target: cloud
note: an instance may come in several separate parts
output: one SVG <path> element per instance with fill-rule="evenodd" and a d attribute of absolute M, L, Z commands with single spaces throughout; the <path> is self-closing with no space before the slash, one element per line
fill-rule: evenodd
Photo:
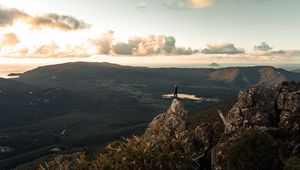
<path fill-rule="evenodd" d="M 207 48 L 203 49 L 202 52 L 202 53 L 207 54 L 241 54 L 245 53 L 245 50 L 242 48 L 237 48 L 233 45 L 235 44 L 227 43 L 221 43 L 223 44 L 219 44 L 207 45 Z"/>
<path fill-rule="evenodd" d="M 176 41 L 174 37 L 172 36 L 167 36 L 169 37 L 163 36 L 164 40 L 164 45 L 163 49 L 166 53 L 170 53 L 176 48 L 175 45 Z"/>
<path fill-rule="evenodd" d="M 142 11 L 146 9 L 147 7 L 148 9 L 148 4 L 144 2 L 139 2 L 141 3 L 136 4 L 132 10 L 135 11 Z"/>
<path fill-rule="evenodd" d="M 200 51 L 196 49 L 196 50 L 191 49 L 190 47 L 187 48 L 181 47 L 174 49 L 173 52 L 174 55 L 191 55 L 199 52 Z"/>
<path fill-rule="evenodd" d="M 143 37 L 138 36 L 130 37 L 127 42 L 118 42 L 114 44 L 113 39 L 114 41 L 113 31 L 108 31 L 98 38 L 90 41 L 92 45 L 96 46 L 99 55 L 100 54 L 123 55 L 143 56 L 158 55 L 189 55 L 193 54 L 199 51 L 188 48 L 176 48 L 176 39 L 172 36 L 158 35 L 160 36 L 151 35 Z"/>
<path fill-rule="evenodd" d="M 254 51 L 268 52 L 269 51 L 273 49 L 273 48 L 269 46 L 266 42 L 262 42 L 260 45 L 254 46 Z"/>
<path fill-rule="evenodd" d="M 16 34 L 14 33 L 6 33 L 2 35 L 0 41 L 0 45 L 3 46 L 14 46 L 20 43 L 20 41 Z"/>
<path fill-rule="evenodd" d="M 0 7 L 0 27 L 10 26 L 14 24 L 15 21 L 20 20 L 21 20 L 30 25 L 34 28 L 38 29 L 45 28 L 59 29 L 60 30 L 67 31 L 76 30 L 87 29 L 91 27 L 92 26 L 88 24 L 81 20 L 76 19 L 75 17 L 64 15 L 60 15 L 52 13 L 44 14 L 42 15 L 32 16 L 24 12 L 14 8 L 8 8 L 1 6 Z"/>
<path fill-rule="evenodd" d="M 25 13 L 17 9 L 13 8 L 6 8 L 2 6 L 0 6 L 0 27 L 11 26 L 15 21 L 19 19 L 23 19 L 29 16 Z"/>
<path fill-rule="evenodd" d="M 214 0 L 188 0 L 189 6 L 192 8 L 202 8 L 207 7 L 213 4 Z"/>
<path fill-rule="evenodd" d="M 43 45 L 38 47 L 33 51 L 32 56 L 37 56 L 41 57 L 50 56 L 55 56 L 55 53 L 56 55 L 59 49 L 59 47 L 56 43 L 52 43 L 52 44 Z"/>
<path fill-rule="evenodd" d="M 163 35 L 157 36 L 151 35 L 147 37 L 133 37 L 128 40 L 128 44 L 133 48 L 132 54 L 138 56 L 157 55 L 157 54 L 170 55 L 188 55 L 193 54 L 193 52 L 189 47 L 188 49 L 184 48 L 177 48 L 175 44 L 176 44 L 176 39 L 172 36 L 167 36 Z"/>
<path fill-rule="evenodd" d="M 300 50 L 279 50 L 277 51 L 271 51 L 269 52 L 264 54 L 264 55 L 273 56 L 289 56 L 300 57 Z"/>
<path fill-rule="evenodd" d="M 214 3 L 214 0 L 164 0 L 163 3 L 163 5 L 167 8 L 177 9 L 192 8 L 196 8 L 194 9 L 200 8 L 204 8 L 210 6 Z"/>
<path fill-rule="evenodd" d="M 113 37 L 114 32 L 111 30 L 109 30 L 104 33 L 102 33 L 102 34 L 99 38 L 91 40 L 90 40 L 93 46 L 94 44 L 97 48 L 98 53 L 101 54 L 110 54 L 112 49 Z"/>
<path fill-rule="evenodd" d="M 113 46 L 113 51 L 115 54 L 122 55 L 132 55 L 133 47 L 132 45 L 125 43 L 118 43 L 114 45 Z"/>
<path fill-rule="evenodd" d="M 17 50 L 10 55 L 13 57 L 23 57 L 42 58 L 70 58 L 74 57 L 78 58 L 83 57 L 88 57 L 91 55 L 87 53 L 87 49 L 84 47 L 79 45 L 69 46 L 61 46 L 54 42 L 51 43 L 38 46 L 31 48 L 24 47 Z"/>
<path fill-rule="evenodd" d="M 31 25 L 35 28 L 39 29 L 43 28 L 47 28 L 58 29 L 65 31 L 77 30 L 86 29 L 90 28 L 90 25 L 86 23 L 71 16 L 54 14 L 55 13 L 48 13 L 50 14 L 46 14 L 38 16 L 31 17 L 27 17 L 26 22 Z"/>
<path fill-rule="evenodd" d="M 144 56 L 145 55 L 152 55 L 164 53 L 170 53 L 175 47 L 175 38 L 171 36 L 166 36 L 162 35 L 158 36 L 151 35 L 147 37 L 133 37 L 128 40 L 130 41 L 128 41 L 131 46 L 133 46 L 133 54 L 136 55 Z"/>

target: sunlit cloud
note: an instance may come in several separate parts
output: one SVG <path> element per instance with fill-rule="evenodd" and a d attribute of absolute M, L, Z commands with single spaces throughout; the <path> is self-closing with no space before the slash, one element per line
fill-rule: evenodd
<path fill-rule="evenodd" d="M 98 38 L 90 40 L 92 45 L 95 45 L 97 49 L 99 54 L 110 54 L 112 49 L 113 36 L 114 32 L 111 30 L 109 30 L 104 33 L 102 33 L 102 35 Z"/>
<path fill-rule="evenodd" d="M 180 47 L 180 48 L 176 47 L 176 42 L 175 37 L 162 35 L 157 36 L 153 35 L 145 36 L 134 36 L 129 38 L 127 42 L 114 42 L 113 31 L 109 31 L 104 33 L 97 39 L 90 40 L 92 45 L 95 45 L 98 50 L 98 54 L 122 55 L 144 56 L 159 55 L 190 55 L 199 51 L 189 48 Z"/>
<path fill-rule="evenodd" d="M 202 8 L 207 7 L 213 4 L 214 0 L 188 0 L 189 6 L 193 8 Z"/>
<path fill-rule="evenodd" d="M 52 43 L 33 47 L 29 49 L 30 48 L 25 47 L 17 49 L 7 55 L 13 58 L 75 58 L 75 57 L 79 58 L 83 58 L 91 56 L 92 55 L 88 54 L 86 47 L 73 45 L 63 46 L 59 46 L 57 43 L 53 42 Z"/>
<path fill-rule="evenodd" d="M 20 43 L 20 41 L 17 35 L 13 33 L 7 33 L 3 34 L 0 38 L 0 45 L 3 46 L 14 46 Z"/>
<path fill-rule="evenodd" d="M 75 17 L 65 15 L 61 15 L 52 13 L 45 14 L 34 16 L 32 16 L 28 14 L 23 11 L 13 8 L 8 8 L 1 6 L 0 7 L 0 27 L 12 26 L 17 20 L 21 20 L 30 25 L 35 29 L 49 28 L 62 30 L 65 31 L 87 29 L 91 27 L 91 25 L 84 22 L 84 21 L 76 19 Z"/>
<path fill-rule="evenodd" d="M 113 50 L 115 54 L 120 55 L 132 55 L 133 50 L 133 46 L 131 44 L 123 43 L 119 42 L 121 43 L 115 43 L 117 44 L 113 45 Z"/>
<path fill-rule="evenodd" d="M 164 6 L 168 8 L 178 9 L 191 8 L 197 9 L 199 8 L 203 8 L 211 6 L 214 2 L 214 0 L 164 0 L 163 3 Z"/>
<path fill-rule="evenodd" d="M 57 29 L 65 31 L 77 30 L 86 29 L 90 28 L 90 25 L 71 16 L 61 15 L 50 13 L 51 14 L 46 14 L 38 16 L 32 17 L 27 17 L 26 22 L 30 24 L 34 28 L 39 29 L 46 28 L 50 28 Z"/>

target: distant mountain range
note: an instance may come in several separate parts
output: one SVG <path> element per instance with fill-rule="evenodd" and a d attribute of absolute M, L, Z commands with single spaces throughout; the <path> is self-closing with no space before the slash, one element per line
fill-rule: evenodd
<path fill-rule="evenodd" d="M 269 66 L 245 67 L 232 67 L 219 69 L 205 68 L 157 68 L 135 67 L 123 66 L 107 63 L 93 63 L 77 62 L 71 63 L 40 67 L 36 69 L 20 74 L 20 78 L 16 79 L 21 82 L 39 86 L 61 86 L 72 89 L 83 90 L 81 84 L 89 85 L 89 89 L 93 83 L 102 86 L 106 84 L 117 86 L 127 84 L 150 88 L 154 88 L 152 85 L 164 87 L 166 85 L 171 86 L 175 84 L 181 85 L 183 87 L 193 88 L 193 86 L 199 86 L 212 85 L 216 88 L 222 88 L 229 86 L 232 88 L 243 88 L 253 84 L 264 84 L 273 85 L 285 80 L 299 80 L 300 78 L 299 74 L 281 69 L 279 69 Z M 76 86 L 80 84 L 80 87 Z"/>
<path fill-rule="evenodd" d="M 300 69 L 296 70 L 293 71 L 299 73 L 300 73 Z"/>
<path fill-rule="evenodd" d="M 44 155 L 49 154 L 49 149 L 58 145 L 67 150 L 72 150 L 84 147 L 94 147 L 101 148 L 106 144 L 118 138 L 142 132 L 154 115 L 163 111 L 169 104 L 169 99 L 162 99 L 162 94 L 172 93 L 175 84 L 179 85 L 179 92 L 199 96 L 217 98 L 224 100 L 232 99 L 239 90 L 254 84 L 275 85 L 283 81 L 290 80 L 300 81 L 300 73 L 291 72 L 267 66 L 251 67 L 235 67 L 218 69 L 208 68 L 160 68 L 132 67 L 106 63 L 96 63 L 77 62 L 45 66 L 20 74 L 18 79 L 0 79 L 0 116 L 1 120 L 0 129 L 0 147 L 9 147 L 14 149 L 11 153 L 0 153 L 0 166 L 12 167 Z M 187 110 L 192 110 L 214 104 L 214 102 L 204 102 L 200 103 L 186 100 L 185 105 Z"/>

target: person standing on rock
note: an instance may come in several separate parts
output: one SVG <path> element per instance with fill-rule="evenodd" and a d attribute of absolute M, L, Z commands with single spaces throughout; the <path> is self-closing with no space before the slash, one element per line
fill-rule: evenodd
<path fill-rule="evenodd" d="M 173 86 L 175 87 L 174 94 L 174 98 L 178 98 L 177 93 L 178 95 L 178 86 L 177 85 Z"/>

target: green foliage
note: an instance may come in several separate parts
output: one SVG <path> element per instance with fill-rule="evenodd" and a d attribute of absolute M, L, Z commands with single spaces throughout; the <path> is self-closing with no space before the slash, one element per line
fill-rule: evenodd
<path fill-rule="evenodd" d="M 86 155 L 82 153 L 77 153 L 72 155 L 64 156 L 59 156 L 48 162 L 41 164 L 40 170 L 53 170 L 61 168 L 65 170 L 82 169 L 86 169 L 90 170 L 97 169 L 115 169 L 130 170 L 141 169 L 145 170 L 156 169 L 189 169 L 192 165 L 192 153 L 187 146 L 187 142 L 188 138 L 186 134 L 180 134 L 171 139 L 164 138 L 159 140 L 155 142 L 150 142 L 149 140 L 145 140 L 144 137 L 137 137 L 135 136 L 129 139 L 126 139 L 122 142 L 116 142 L 107 146 L 105 153 L 94 157 L 92 159 L 88 159 Z"/>
<path fill-rule="evenodd" d="M 277 142 L 273 138 L 263 131 L 251 129 L 243 133 L 241 137 L 232 142 L 225 150 L 225 158 L 223 166 L 225 169 L 232 170 L 246 170 L 263 169 L 261 170 L 270 169 L 274 170 L 281 169 L 281 162 L 276 151 L 277 146 Z"/>
<path fill-rule="evenodd" d="M 300 170 L 300 158 L 296 156 L 294 156 L 290 158 L 284 163 L 284 170 Z"/>

